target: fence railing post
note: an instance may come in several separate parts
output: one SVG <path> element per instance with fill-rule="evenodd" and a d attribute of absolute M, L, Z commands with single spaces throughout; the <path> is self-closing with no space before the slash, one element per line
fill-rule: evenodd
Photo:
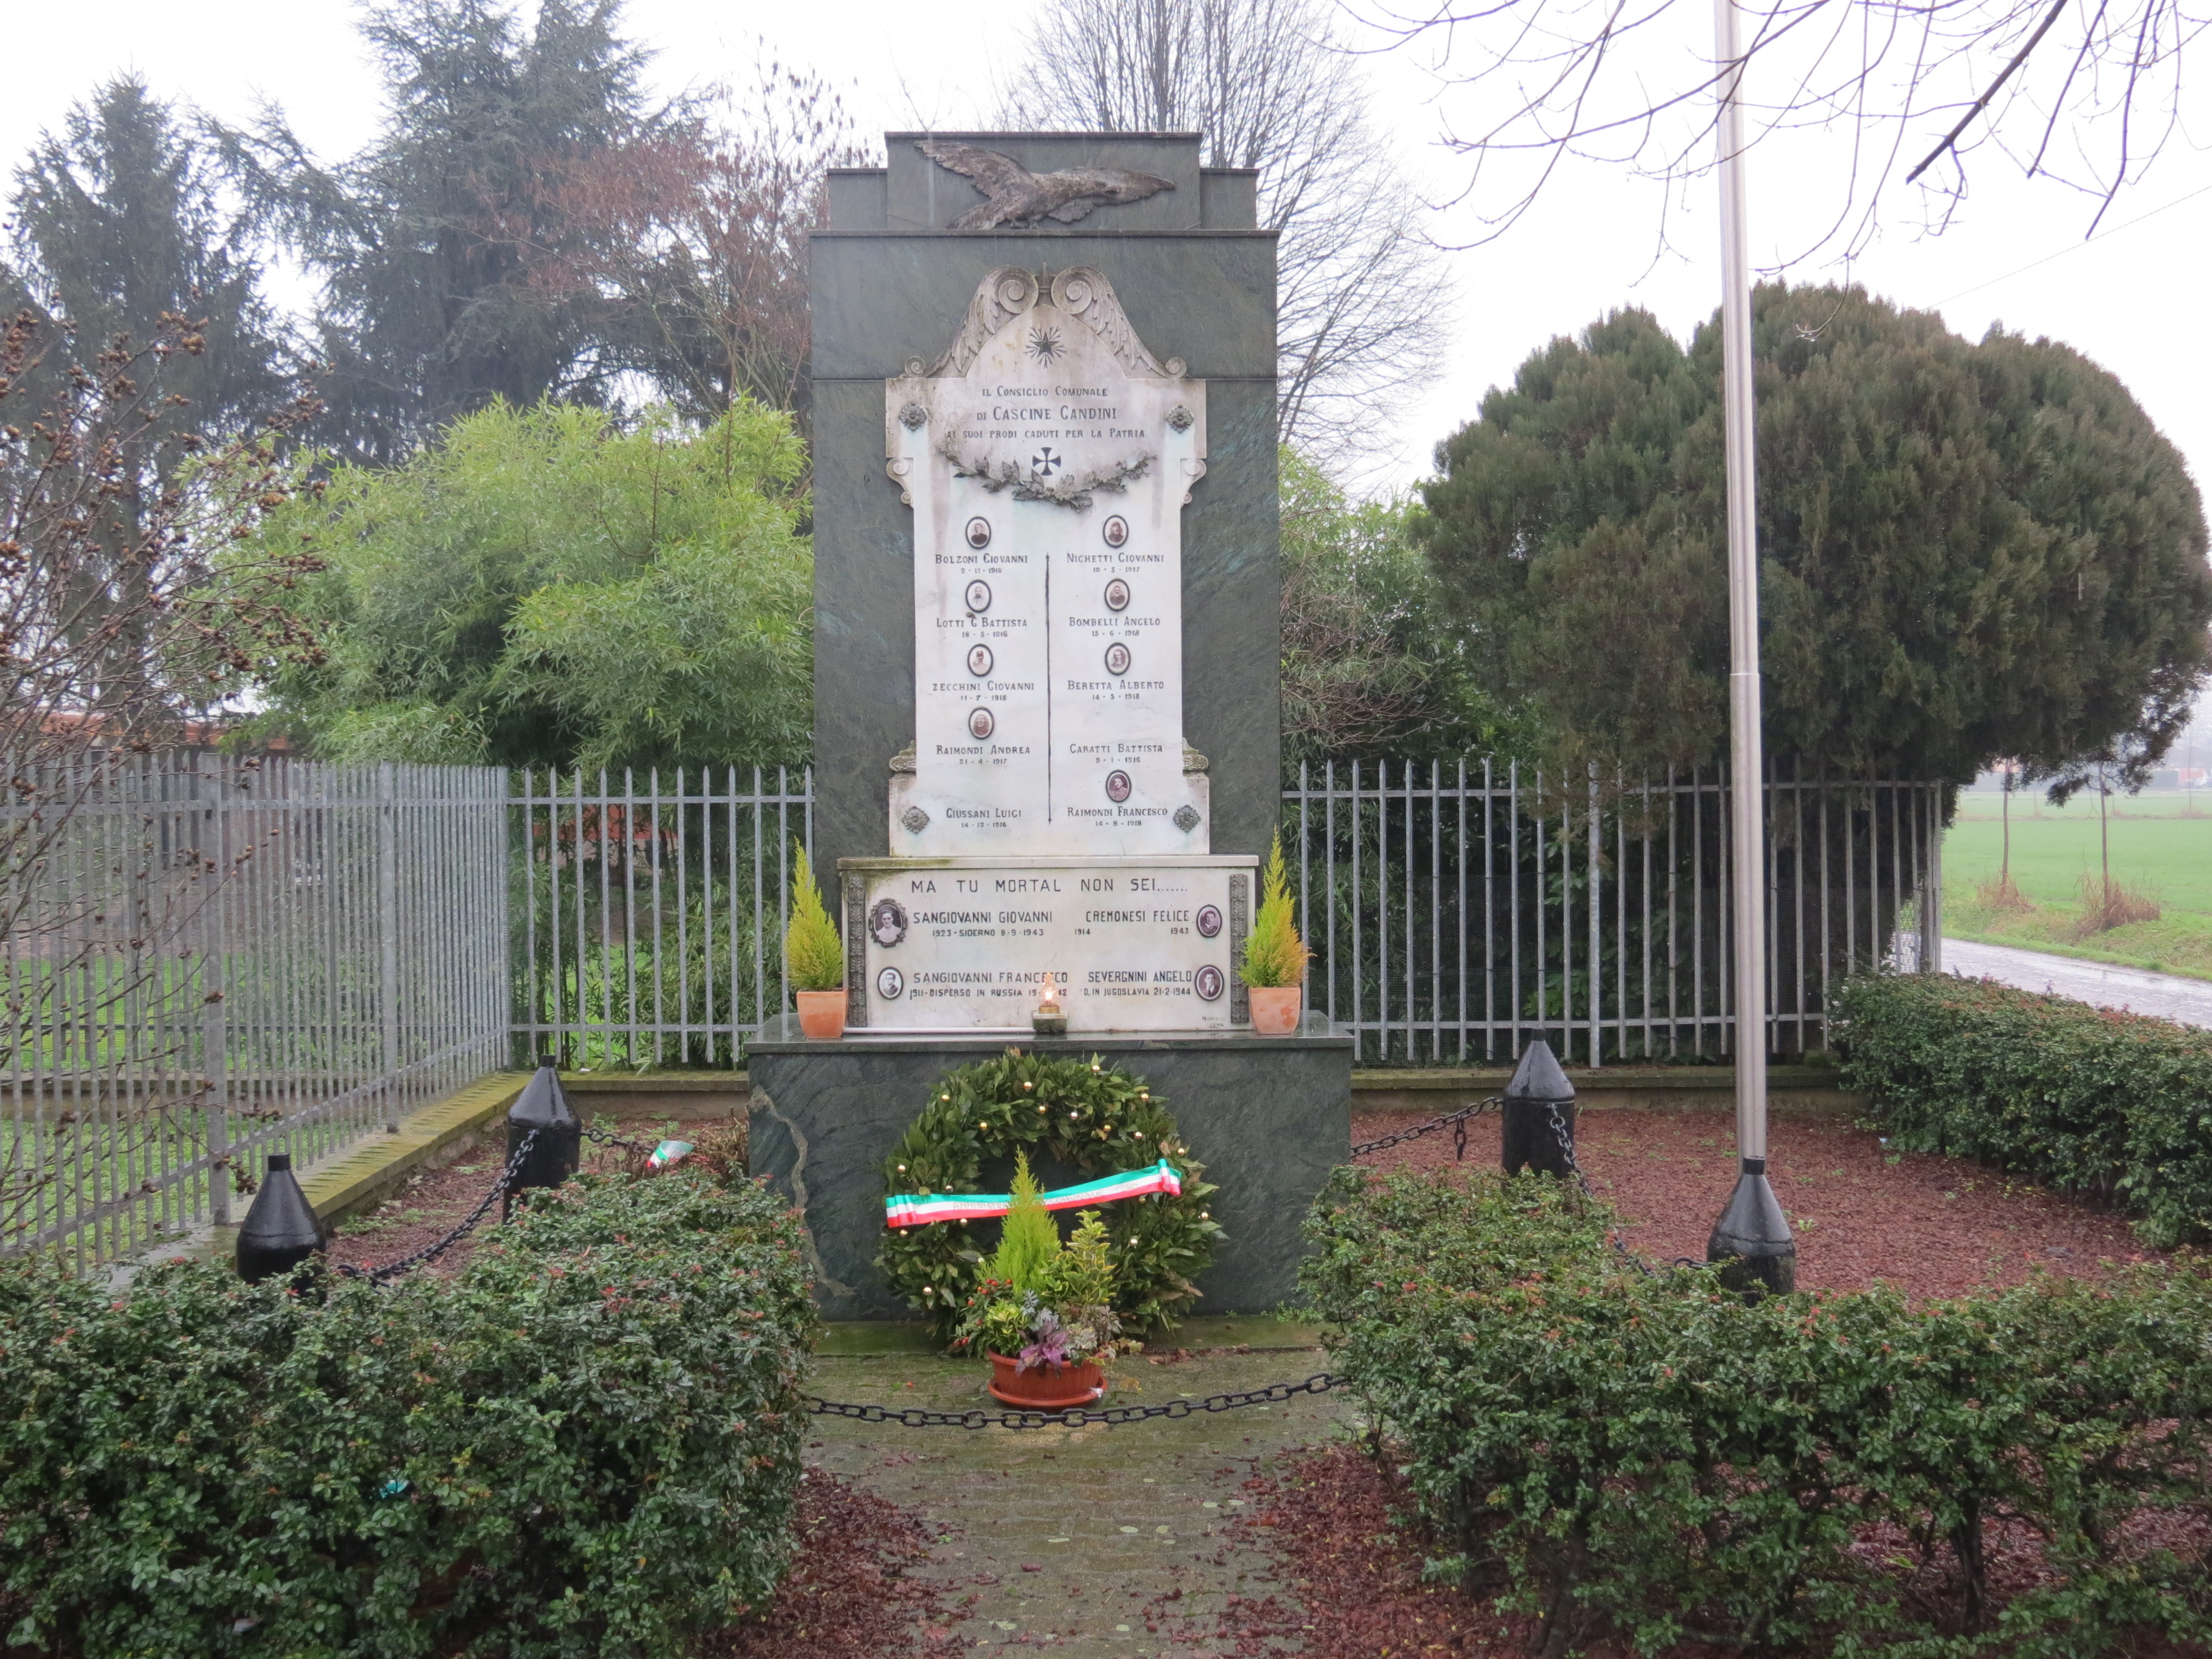
<path fill-rule="evenodd" d="M 1942 942 L 1941 783 L 1923 785 L 1927 854 L 1924 867 L 1919 967 L 1923 973 L 1942 973 Z"/>
<path fill-rule="evenodd" d="M 378 1000 L 381 1042 L 381 1093 L 386 1133 L 398 1133 L 401 1118 L 399 999 L 398 949 L 397 794 L 395 769 L 392 763 L 378 763 L 375 815 L 379 959 Z"/>
<path fill-rule="evenodd" d="M 224 922 L 228 858 L 227 781 L 224 765 L 218 760 L 213 769 L 213 805 L 208 815 L 212 856 L 204 856 L 198 877 L 210 884 L 201 900 L 201 1038 L 206 1094 L 205 1134 L 209 1161 L 209 1216 L 215 1226 L 229 1225 L 232 1182 L 228 1113 L 229 1085 L 227 955 L 231 945 Z"/>

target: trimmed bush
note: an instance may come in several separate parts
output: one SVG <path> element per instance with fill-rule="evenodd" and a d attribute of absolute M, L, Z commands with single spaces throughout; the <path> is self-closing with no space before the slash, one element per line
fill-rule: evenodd
<path fill-rule="evenodd" d="M 841 937 L 825 909 L 804 848 L 794 842 L 795 877 L 785 943 L 786 965 L 793 989 L 814 992 L 834 990 L 844 985 L 845 961 Z"/>
<path fill-rule="evenodd" d="M 325 1656 L 662 1655 L 769 1597 L 788 1562 L 803 1419 L 799 1389 L 814 1327 L 793 1220 L 768 1193 L 681 1167 L 648 1178 L 585 1177 L 535 1200 L 452 1281 L 422 1273 L 387 1291 L 332 1276 L 301 1292 L 274 1282 L 248 1286 L 216 1263 L 161 1267 L 120 1292 L 30 1266 L 0 1273 L 0 1591 L 11 1646 L 89 1659 L 229 1655 Z"/>
<path fill-rule="evenodd" d="M 1963 1157 L 2027 1175 L 2043 1184 L 2118 1206 L 2137 1218 L 2137 1232 L 2159 1247 L 2212 1237 L 2212 1032 L 1999 985 L 1936 975 L 1854 977 L 1840 989 L 1842 1085 L 1869 1096 L 1881 1124 L 1898 1146 Z"/>
<path fill-rule="evenodd" d="M 1542 1650 L 1551 1656 L 1609 1632 L 1650 1654 L 1683 1639 L 1769 1648 L 1823 1640 L 1844 1655 L 1960 1656 L 2001 1639 L 2019 1655 L 2094 1654 L 2131 1628 L 2193 1641 L 2212 1636 L 2212 1596 L 2194 1543 L 2176 1553 L 2143 1513 L 2203 1507 L 2212 1393 L 2212 1279 L 2196 1267 L 2145 1268 L 2106 1288 L 2071 1281 L 1914 1309 L 1893 1291 L 1772 1297 L 1748 1305 L 1705 1269 L 1648 1273 L 1606 1243 L 1604 1212 L 1544 1176 L 1389 1177 L 1342 1170 L 1312 1212 L 1306 1288 L 1328 1321 L 1334 1364 L 1368 1393 L 1426 1516 L 1459 1548 L 1464 1585 L 1545 1619 Z M 1985 1556 L 2033 1533 L 2043 1539 L 2039 1580 L 1995 1607 Z"/>

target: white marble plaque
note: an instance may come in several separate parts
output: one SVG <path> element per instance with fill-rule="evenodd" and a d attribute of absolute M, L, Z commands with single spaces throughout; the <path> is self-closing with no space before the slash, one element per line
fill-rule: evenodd
<path fill-rule="evenodd" d="M 1206 462 L 1205 384 L 1152 357 L 1133 332 L 1104 276 L 1081 267 L 1050 277 L 1003 267 L 984 279 L 956 344 L 936 362 L 886 383 L 888 466 L 914 508 L 916 716 L 913 770 L 893 781 L 890 848 L 898 856 L 1104 856 L 1206 854 L 1209 845 L 1204 772 L 1186 762 L 1182 727 L 1181 511 Z"/>
<path fill-rule="evenodd" d="M 842 860 L 849 1026 L 873 1031 L 1005 1030 L 1027 1033 L 1048 975 L 1057 988 L 1072 1033 L 1139 1030 L 1228 1030 L 1249 1024 L 1246 991 L 1233 972 L 1250 920 L 1256 861 L 1249 857 L 1028 860 L 978 862 Z"/>

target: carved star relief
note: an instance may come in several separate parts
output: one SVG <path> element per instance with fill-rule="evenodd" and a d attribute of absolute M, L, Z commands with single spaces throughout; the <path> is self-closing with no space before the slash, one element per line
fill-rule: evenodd
<path fill-rule="evenodd" d="M 1036 175 L 1007 155 L 973 145 L 943 140 L 923 140 L 915 147 L 933 162 L 969 179 L 988 199 L 957 217 L 949 228 L 957 230 L 986 231 L 1004 226 L 1029 227 L 1047 217 L 1063 222 L 1077 222 L 1101 205 L 1127 204 L 1175 188 L 1170 180 L 1140 172 L 1107 167 L 1078 167 Z"/>

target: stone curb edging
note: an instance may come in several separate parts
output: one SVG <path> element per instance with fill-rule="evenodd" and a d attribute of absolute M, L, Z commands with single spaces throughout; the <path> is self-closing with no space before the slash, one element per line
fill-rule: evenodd
<path fill-rule="evenodd" d="M 563 1086 L 571 1096 L 744 1093 L 750 1088 L 747 1073 L 737 1071 L 722 1073 L 562 1073 Z M 1734 1091 L 1733 1066 L 1609 1066 L 1594 1070 L 1570 1066 L 1567 1073 L 1579 1092 L 1669 1090 L 1726 1093 Z M 1510 1080 L 1511 1067 L 1434 1067 L 1431 1068 L 1360 1068 L 1352 1073 L 1353 1091 L 1498 1091 Z M 1783 1065 L 1769 1068 L 1770 1089 L 1790 1091 L 1834 1091 L 1839 1087 L 1836 1069 L 1826 1066 Z"/>
<path fill-rule="evenodd" d="M 362 1208 L 438 1153 L 501 1117 L 522 1091 L 530 1073 L 495 1073 L 404 1116 L 398 1133 L 373 1132 L 301 1176 L 301 1185 L 318 1218 L 327 1224 Z"/>

